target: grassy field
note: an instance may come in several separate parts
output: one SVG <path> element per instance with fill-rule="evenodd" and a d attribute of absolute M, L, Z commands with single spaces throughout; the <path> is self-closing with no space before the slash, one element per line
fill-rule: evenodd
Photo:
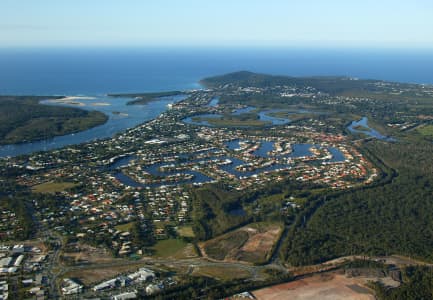
<path fill-rule="evenodd" d="M 192 226 L 186 225 L 184 226 L 182 226 L 178 227 L 177 232 L 181 237 L 194 238 L 195 236 Z"/>
<path fill-rule="evenodd" d="M 422 136 L 430 138 L 433 138 L 433 125 L 424 125 L 426 126 L 421 126 L 416 129 L 418 133 L 420 133 Z"/>
<path fill-rule="evenodd" d="M 61 192 L 74 187 L 78 185 L 76 183 L 66 182 L 48 182 L 46 183 L 40 184 L 32 187 L 32 191 L 36 193 L 52 193 Z"/>
<path fill-rule="evenodd" d="M 156 251 L 154 256 L 162 258 L 166 258 L 171 257 L 179 259 L 195 257 L 198 256 L 192 244 L 186 242 L 180 239 L 169 239 L 165 240 L 157 241 L 157 244 L 152 249 Z"/>
<path fill-rule="evenodd" d="M 234 267 L 214 266 L 208 266 L 204 267 L 199 267 L 195 268 L 192 274 L 194 276 L 204 276 L 213 278 L 224 281 L 228 281 L 232 280 L 248 278 L 251 276 L 250 272 L 244 269 Z"/>
<path fill-rule="evenodd" d="M 213 259 L 231 261 L 241 261 L 259 264 L 265 263 L 270 257 L 274 245 L 279 239 L 282 229 L 280 224 L 274 223 L 260 222 L 262 223 L 253 223 L 210 240 L 202 244 L 202 248 L 207 256 Z"/>
<path fill-rule="evenodd" d="M 131 230 L 133 227 L 135 223 L 136 222 L 131 222 L 123 224 L 122 224 L 115 226 L 115 229 L 121 231 L 131 231 Z"/>

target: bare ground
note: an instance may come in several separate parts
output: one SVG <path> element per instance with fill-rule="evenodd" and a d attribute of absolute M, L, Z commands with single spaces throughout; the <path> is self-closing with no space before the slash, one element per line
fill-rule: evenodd
<path fill-rule="evenodd" d="M 344 275 L 333 272 L 329 273 L 320 274 L 287 283 L 281 284 L 258 290 L 253 292 L 253 295 L 259 300 L 277 300 L 281 299 L 302 300 L 318 299 L 325 300 L 371 300 L 375 299 L 374 292 L 365 286 L 368 281 L 377 280 L 376 278 L 368 278 L 364 277 L 352 278 L 348 278 Z"/>

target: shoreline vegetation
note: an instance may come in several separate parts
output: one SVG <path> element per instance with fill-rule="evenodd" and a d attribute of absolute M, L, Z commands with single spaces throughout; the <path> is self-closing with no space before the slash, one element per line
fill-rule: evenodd
<path fill-rule="evenodd" d="M 0 96 L 0 145 L 4 145 L 37 141 L 79 132 L 104 124 L 108 120 L 108 116 L 101 112 L 97 111 L 89 111 L 77 108 L 45 105 L 38 102 L 45 100 L 51 102 L 60 103 L 75 104 L 76 100 L 86 100 L 92 98 L 86 97 L 70 97 L 48 96 Z M 81 105 L 77 101 L 77 105 Z"/>
<path fill-rule="evenodd" d="M 186 92 L 178 91 L 168 91 L 166 92 L 142 93 L 138 93 L 116 94 L 108 94 L 109 97 L 115 97 L 117 98 L 121 97 L 134 98 L 134 100 L 128 102 L 127 105 L 143 105 L 148 103 L 154 101 L 158 100 L 159 98 L 168 97 L 178 96 L 183 94 Z"/>

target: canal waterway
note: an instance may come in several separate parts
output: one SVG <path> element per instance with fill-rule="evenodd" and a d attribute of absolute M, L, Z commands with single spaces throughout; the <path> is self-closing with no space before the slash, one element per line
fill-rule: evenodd
<path fill-rule="evenodd" d="M 145 167 L 144 171 L 154 176 L 158 176 L 163 177 L 179 173 L 193 175 L 193 178 L 186 180 L 180 180 L 174 183 L 168 183 L 164 182 L 149 184 L 143 184 L 138 182 L 121 172 L 119 169 L 128 165 L 136 157 L 132 155 L 127 157 L 119 158 L 107 168 L 115 173 L 115 177 L 121 182 L 126 185 L 134 187 L 156 187 L 173 184 L 201 184 L 213 181 L 213 179 L 197 171 L 190 169 L 175 171 L 162 171 L 160 167 L 168 165 L 168 163 L 158 163 Z M 290 168 L 291 164 L 281 164 L 277 163 L 261 167 L 255 168 L 250 170 L 248 162 L 230 155 L 223 156 L 209 157 L 202 159 L 193 159 L 183 164 L 199 164 L 209 162 L 216 159 L 220 161 L 231 161 L 227 164 L 221 164 L 218 168 L 238 178 L 251 177 L 264 172 L 268 172 Z M 295 158 L 312 156 L 311 147 L 322 147 L 320 145 L 308 144 L 296 144 L 292 145 L 292 153 L 280 157 L 290 157 Z M 268 152 L 274 150 L 275 144 L 273 141 L 260 141 L 260 147 L 252 154 L 258 157 L 269 158 Z M 345 158 L 344 154 L 338 149 L 334 147 L 326 147 L 333 156 L 326 162 L 343 162 Z M 231 150 L 235 150 L 239 149 L 241 140 L 235 139 L 224 144 Z M 176 167 L 176 163 L 169 162 Z"/>

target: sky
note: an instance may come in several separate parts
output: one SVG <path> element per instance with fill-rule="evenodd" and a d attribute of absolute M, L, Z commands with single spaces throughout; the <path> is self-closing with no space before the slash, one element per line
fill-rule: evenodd
<path fill-rule="evenodd" d="M 372 47 L 395 48 L 422 48 L 433 49 L 433 1 L 427 0 L 247 0 L 0 0 L 0 47 L 72 47 L 76 46 L 107 47 L 201 46 L 206 47 L 258 46 L 269 47 L 279 46 L 320 47 Z"/>

